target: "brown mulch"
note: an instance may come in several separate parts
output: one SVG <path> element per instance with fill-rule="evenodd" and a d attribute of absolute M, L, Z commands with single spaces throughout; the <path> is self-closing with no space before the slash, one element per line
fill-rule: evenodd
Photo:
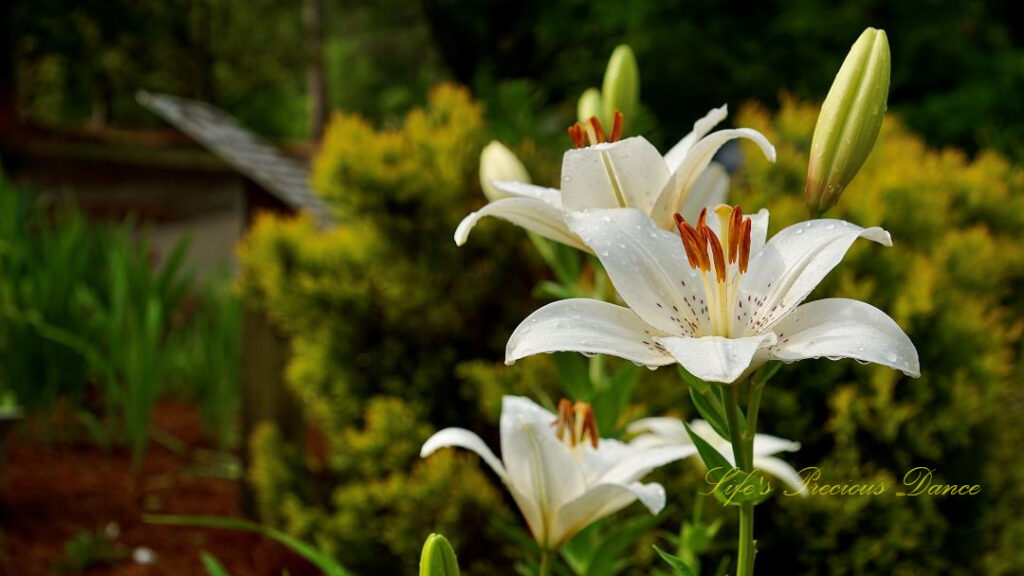
<path fill-rule="evenodd" d="M 48 576 L 64 573 L 55 566 L 65 551 L 66 543 L 82 531 L 101 532 L 112 522 L 120 528 L 116 543 L 129 552 L 142 545 L 156 552 L 156 563 L 142 566 L 127 558 L 114 564 L 92 568 L 86 574 L 120 576 L 160 576 L 205 575 L 199 552 L 205 550 L 217 558 L 232 576 L 279 576 L 284 570 L 292 576 L 303 576 L 317 573 L 310 565 L 279 544 L 255 534 L 225 530 L 153 525 L 142 522 L 143 513 L 241 516 L 238 481 L 219 478 L 197 471 L 197 453 L 211 444 L 202 438 L 199 417 L 194 407 L 180 402 L 162 402 L 156 407 L 153 422 L 189 447 L 179 454 L 152 442 L 139 473 L 133 474 L 129 454 L 122 449 L 106 454 L 92 442 L 45 442 L 29 438 L 38 434 L 15 431 L 7 441 L 6 461 L 0 480 L 0 575 L 21 576 Z"/>

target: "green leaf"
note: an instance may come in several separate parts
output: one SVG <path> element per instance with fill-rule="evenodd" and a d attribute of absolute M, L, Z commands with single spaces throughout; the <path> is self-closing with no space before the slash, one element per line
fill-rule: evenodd
<path fill-rule="evenodd" d="M 202 562 L 209 576 L 230 576 L 226 569 L 223 567 L 215 557 L 205 551 L 200 552 Z"/>
<path fill-rule="evenodd" d="M 627 550 L 661 520 L 659 516 L 645 515 L 624 522 L 611 524 L 616 527 L 605 537 L 601 538 L 595 552 L 589 559 L 587 565 L 586 576 L 613 576 L 619 573 L 627 564 L 624 562 Z"/>
<path fill-rule="evenodd" d="M 672 567 L 675 574 L 685 576 L 698 576 L 700 575 L 696 572 L 680 558 L 662 550 L 658 546 L 654 545 L 653 547 L 662 559 Z"/>
<path fill-rule="evenodd" d="M 711 384 L 708 383 L 688 372 L 681 364 L 677 364 L 678 374 L 691 389 L 695 389 L 702 393 L 707 393 L 711 388 Z"/>
<path fill-rule="evenodd" d="M 692 401 L 703 419 L 707 421 L 718 434 L 725 439 L 730 440 L 730 436 L 723 408 L 720 401 L 710 390 L 704 393 L 700 392 L 694 387 L 689 388 Z"/>
<path fill-rule="evenodd" d="M 753 386 L 763 386 L 780 370 L 784 363 L 780 361 L 770 361 L 757 370 L 754 374 L 751 381 Z"/>
<path fill-rule="evenodd" d="M 734 466 L 714 448 L 698 435 L 692 431 L 688 424 L 684 423 L 687 432 L 697 449 L 714 482 L 713 493 L 717 500 L 724 505 L 739 505 L 746 502 L 751 502 L 755 504 L 762 502 L 771 495 L 771 486 L 760 472 L 747 473 Z"/>
<path fill-rule="evenodd" d="M 152 524 L 214 528 L 219 528 L 257 533 L 277 541 L 286 546 L 311 563 L 329 576 L 352 576 L 352 574 L 327 555 L 314 547 L 292 536 L 278 530 L 242 519 L 216 516 L 147 515 L 143 515 L 143 521 Z"/>
<path fill-rule="evenodd" d="M 564 352 L 558 352 L 552 354 L 558 373 L 560 382 L 569 397 L 574 400 L 588 402 L 592 400 L 594 392 L 594 388 L 590 379 L 587 359 L 580 354 Z"/>

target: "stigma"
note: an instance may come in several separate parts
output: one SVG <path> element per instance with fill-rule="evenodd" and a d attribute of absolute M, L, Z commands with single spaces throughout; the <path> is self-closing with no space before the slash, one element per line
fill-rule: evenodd
<path fill-rule="evenodd" d="M 599 441 L 599 434 L 595 417 L 590 404 L 578 401 L 574 403 L 563 397 L 559 402 L 557 418 L 552 424 L 556 429 L 556 435 L 559 440 L 574 450 L 589 443 L 593 449 L 597 449 Z"/>
<path fill-rule="evenodd" d="M 750 217 L 744 217 L 740 206 L 719 205 L 713 212 L 718 219 L 721 237 L 707 224 L 708 212 L 707 207 L 702 210 L 695 225 L 691 225 L 678 213 L 673 215 L 690 267 L 700 272 L 703 281 L 712 335 L 732 337 L 732 312 L 737 303 L 736 296 L 739 277 L 747 272 L 750 255 L 752 223 Z"/>
<path fill-rule="evenodd" d="M 613 123 L 611 131 L 607 136 L 600 122 L 596 116 L 592 116 L 584 123 L 577 122 L 568 128 L 568 133 L 573 142 L 574 148 L 578 149 L 606 142 L 616 142 L 621 139 L 624 119 L 623 115 L 619 110 L 615 110 L 613 117 Z"/>

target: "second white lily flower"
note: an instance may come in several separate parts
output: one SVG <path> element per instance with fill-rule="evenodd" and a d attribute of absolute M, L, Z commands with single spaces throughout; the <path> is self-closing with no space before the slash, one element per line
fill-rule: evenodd
<path fill-rule="evenodd" d="M 694 446 L 635 446 L 610 439 L 600 439 L 589 406 L 581 403 L 573 405 L 564 400 L 557 416 L 524 397 L 504 396 L 500 421 L 501 457 L 500 461 L 477 434 L 461 428 L 450 428 L 439 431 L 426 441 L 421 450 L 423 458 L 443 447 L 461 447 L 475 452 L 489 465 L 507 487 L 520 509 L 536 541 L 547 550 L 557 549 L 576 533 L 595 521 L 619 510 L 638 500 L 655 515 L 665 506 L 665 491 L 659 483 L 640 483 L 641 478 L 656 467 L 697 454 Z"/>
<path fill-rule="evenodd" d="M 578 148 L 565 152 L 562 165 L 560 190 L 514 181 L 489 181 L 490 186 L 508 196 L 495 200 L 464 218 L 454 234 L 457 245 L 465 244 L 471 230 L 482 217 L 493 216 L 511 222 L 551 240 L 590 252 L 589 247 L 566 225 L 565 214 L 585 208 L 637 208 L 653 218 L 664 229 L 672 229 L 672 216 L 676 211 L 694 219 L 702 207 L 723 202 L 728 189 L 728 176 L 722 166 L 711 162 L 715 153 L 730 139 L 745 138 L 754 141 L 770 161 L 775 161 L 775 149 L 761 133 L 748 128 L 730 129 L 708 133 L 728 115 L 724 106 L 713 110 L 694 124 L 693 131 L 677 143 L 664 157 L 643 136 L 618 140 L 615 132 L 606 138 L 598 122 L 574 127 Z M 589 138 L 591 146 L 583 145 Z"/>

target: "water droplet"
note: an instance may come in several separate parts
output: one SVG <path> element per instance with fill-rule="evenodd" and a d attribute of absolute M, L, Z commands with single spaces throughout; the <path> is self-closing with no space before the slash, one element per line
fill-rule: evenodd
<path fill-rule="evenodd" d="M 828 231 L 830 231 L 834 229 L 835 227 L 835 225 L 833 224 L 829 224 L 825 226 L 825 230 Z"/>
<path fill-rule="evenodd" d="M 611 222 L 611 218 L 607 216 L 605 216 L 601 218 L 604 223 L 609 223 Z"/>
<path fill-rule="evenodd" d="M 804 230 L 804 229 L 800 228 L 802 229 L 797 229 L 795 232 L 795 234 L 799 234 L 797 235 L 803 234 Z"/>

